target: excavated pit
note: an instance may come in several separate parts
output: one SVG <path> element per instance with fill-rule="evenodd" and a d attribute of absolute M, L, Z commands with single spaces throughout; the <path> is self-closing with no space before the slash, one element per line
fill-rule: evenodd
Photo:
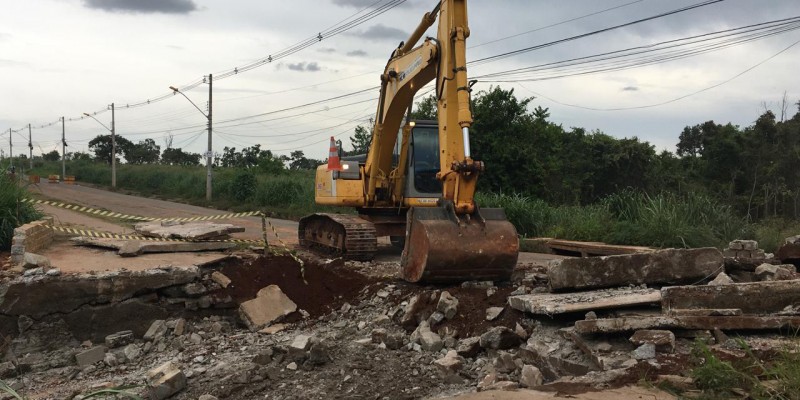
<path fill-rule="evenodd" d="M 143 271 L 119 271 L 85 274 L 67 274 L 59 276 L 17 276 L 0 284 L 0 336 L 5 346 L 0 346 L 0 353 L 10 349 L 16 352 L 45 351 L 87 340 L 100 344 L 108 334 L 131 329 L 137 337 L 141 337 L 155 320 L 162 319 L 219 316 L 238 322 L 237 311 L 239 304 L 253 298 L 260 289 L 269 285 L 276 285 L 311 317 L 319 317 L 364 293 L 368 293 L 373 280 L 346 268 L 343 263 L 324 263 L 308 260 L 301 264 L 290 256 L 260 256 L 256 257 L 231 257 L 217 263 L 201 266 L 155 268 Z M 231 284 L 224 288 L 209 278 L 216 270 L 231 278 Z M 299 311 L 285 317 L 283 322 L 296 322 L 304 317 Z M 41 335 L 46 332 L 57 332 L 58 340 L 51 340 Z"/>

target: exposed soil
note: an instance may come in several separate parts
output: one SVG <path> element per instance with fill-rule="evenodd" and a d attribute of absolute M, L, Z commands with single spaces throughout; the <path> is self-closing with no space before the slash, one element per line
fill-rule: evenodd
<path fill-rule="evenodd" d="M 276 285 L 303 310 L 309 313 L 311 317 L 318 317 L 338 308 L 347 302 L 351 302 L 376 282 L 354 271 L 345 270 L 341 261 L 324 264 L 305 262 L 303 266 L 291 256 L 278 256 L 276 257 L 260 257 L 248 263 L 227 262 L 222 268 L 221 272 L 230 278 L 232 282 L 225 290 L 238 304 L 254 298 L 259 290 L 269 285 Z"/>

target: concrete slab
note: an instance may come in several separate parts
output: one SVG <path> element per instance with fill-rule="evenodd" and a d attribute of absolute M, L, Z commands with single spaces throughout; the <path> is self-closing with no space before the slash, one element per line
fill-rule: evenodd
<path fill-rule="evenodd" d="M 109 251 L 101 249 L 75 246 L 71 243 L 62 241 L 55 243 L 41 253 L 50 259 L 52 265 L 59 268 L 65 274 L 126 270 L 139 271 L 165 266 L 170 266 L 176 268 L 189 268 L 214 263 L 227 258 L 227 254 L 217 252 L 185 253 L 162 253 L 144 254 L 138 257 L 130 258 L 120 258 L 116 251 Z"/>
<path fill-rule="evenodd" d="M 614 318 L 576 321 L 575 326 L 576 332 L 583 334 L 596 333 L 610 333 L 627 332 L 648 329 L 689 329 L 710 330 L 714 329 L 727 330 L 770 330 L 786 328 L 800 328 L 800 317 L 794 316 L 713 316 L 706 317 L 692 316 L 681 316 L 677 317 L 667 316 L 660 317 Z M 786 332 L 794 332 L 794 330 L 787 330 Z"/>
<path fill-rule="evenodd" d="M 666 287 L 661 290 L 662 298 L 662 308 L 666 313 L 673 309 L 739 309 L 745 314 L 767 314 L 782 311 L 786 306 L 800 303 L 800 280 L 793 280 L 789 281 L 778 281 L 743 283 L 715 286 L 704 285 L 700 286 L 684 286 Z"/>
<path fill-rule="evenodd" d="M 511 307 L 521 311 L 528 312 L 533 314 L 548 315 L 576 312 L 585 312 L 595 310 L 625 307 L 657 303 L 661 301 L 661 293 L 655 289 L 612 289 L 573 293 L 555 294 L 533 294 L 513 296 L 508 297 L 508 302 Z"/>
<path fill-rule="evenodd" d="M 102 238 L 80 237 L 70 238 L 70 241 L 78 245 L 91 246 L 118 250 L 118 255 L 125 257 L 132 257 L 147 253 L 164 253 L 187 252 L 214 251 L 228 250 L 235 247 L 236 243 L 218 242 L 158 242 Z"/>
<path fill-rule="evenodd" d="M 226 238 L 232 233 L 244 232 L 246 228 L 230 224 L 226 224 L 210 222 L 189 222 L 155 221 L 135 224 L 134 228 L 136 232 L 142 235 L 150 237 L 170 238 L 177 239 L 203 240 L 219 238 Z"/>
<path fill-rule="evenodd" d="M 721 251 L 714 248 L 703 248 L 699 249 L 669 249 L 648 253 L 642 253 L 601 257 L 567 259 L 547 270 L 551 290 L 576 290 L 644 284 L 670 284 L 686 282 L 692 283 L 713 276 L 723 269 L 723 259 Z"/>

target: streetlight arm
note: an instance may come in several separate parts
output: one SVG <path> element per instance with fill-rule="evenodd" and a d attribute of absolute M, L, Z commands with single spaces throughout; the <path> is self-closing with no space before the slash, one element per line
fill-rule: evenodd
<path fill-rule="evenodd" d="M 171 86 L 169 88 L 175 93 L 180 94 L 185 98 L 203 115 L 209 120 L 209 116 L 203 111 L 187 96 L 181 91 L 175 87 Z"/>
<path fill-rule="evenodd" d="M 107 130 L 110 132 L 111 132 L 111 129 L 109 128 L 104 124 L 93 116 L 87 113 L 83 113 L 84 115 L 93 119 L 97 122 Z"/>

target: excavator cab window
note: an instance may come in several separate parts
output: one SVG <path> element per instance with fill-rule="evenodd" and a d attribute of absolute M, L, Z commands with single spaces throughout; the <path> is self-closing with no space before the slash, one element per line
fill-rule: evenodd
<path fill-rule="evenodd" d="M 420 192 L 425 193 L 441 193 L 442 189 L 442 184 L 435 176 L 440 170 L 439 145 L 438 128 L 435 126 L 416 126 L 412 131 L 412 142 L 413 148 L 411 164 L 414 179 L 413 180 L 415 189 Z"/>

